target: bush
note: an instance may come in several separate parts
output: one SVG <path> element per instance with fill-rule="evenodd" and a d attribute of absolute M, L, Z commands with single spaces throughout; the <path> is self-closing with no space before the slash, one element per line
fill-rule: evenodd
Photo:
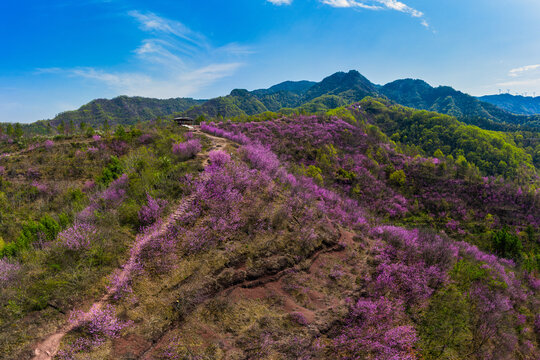
<path fill-rule="evenodd" d="M 188 159 L 193 157 L 203 149 L 198 139 L 193 139 L 183 143 L 173 144 L 172 148 L 172 152 L 176 155 L 183 159 Z"/>
<path fill-rule="evenodd" d="M 147 226 L 152 224 L 157 221 L 163 211 L 164 207 L 167 205 L 167 201 L 159 199 L 155 199 L 148 194 L 147 195 L 147 205 L 142 206 L 140 212 L 139 210 L 138 217 L 140 222 L 143 226 Z"/>
<path fill-rule="evenodd" d="M 127 201 L 119 207 L 118 211 L 120 223 L 123 225 L 127 225 L 131 226 L 135 229 L 140 228 L 139 214 L 141 207 L 134 201 Z"/>
<path fill-rule="evenodd" d="M 115 156 L 111 156 L 108 165 L 103 169 L 102 173 L 96 180 L 97 183 L 100 183 L 106 186 L 114 180 L 118 179 L 123 173 L 123 168 L 121 163 L 119 159 Z"/>
<path fill-rule="evenodd" d="M 523 248 L 522 244 L 517 235 L 510 233 L 508 227 L 504 227 L 504 228 L 494 233 L 492 240 L 493 249 L 495 253 L 502 257 L 508 258 L 512 258 L 517 259 L 520 255 Z"/>
<path fill-rule="evenodd" d="M 406 176 L 403 170 L 397 170 L 392 173 L 389 178 L 390 183 L 396 186 L 402 186 L 405 184 L 406 180 Z"/>
<path fill-rule="evenodd" d="M 9 243 L 4 247 L 0 253 L 0 257 L 7 256 L 12 257 L 17 256 L 20 252 L 29 248 L 34 243 L 38 241 L 45 242 L 53 241 L 60 230 L 60 226 L 57 221 L 48 215 L 44 215 L 38 222 L 34 221 L 30 221 L 23 225 L 21 232 L 15 241 Z"/>

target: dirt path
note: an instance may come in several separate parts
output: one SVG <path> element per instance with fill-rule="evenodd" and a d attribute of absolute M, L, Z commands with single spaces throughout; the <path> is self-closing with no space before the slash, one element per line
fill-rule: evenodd
<path fill-rule="evenodd" d="M 134 246 L 130 249 L 130 258 L 121 269 L 117 277 L 116 285 L 108 289 L 107 293 L 98 301 L 94 303 L 86 313 L 75 322 L 67 324 L 56 332 L 35 346 L 33 360 L 52 360 L 59 350 L 61 341 L 65 335 L 85 322 L 89 320 L 90 315 L 96 310 L 101 309 L 113 295 L 117 293 L 121 284 L 125 283 L 130 277 L 136 265 L 136 260 L 139 256 L 145 245 L 157 237 L 161 236 L 166 232 L 169 225 L 171 224 L 185 212 L 191 204 L 194 195 L 191 195 L 181 201 L 175 210 L 150 233 L 143 233 L 137 235 Z M 197 134 L 204 135 L 212 141 L 212 146 L 206 151 L 198 155 L 203 161 L 203 165 L 206 167 L 208 163 L 208 152 L 212 150 L 224 149 L 230 141 L 204 133 L 197 126 L 193 132 Z"/>
<path fill-rule="evenodd" d="M 208 155 L 207 157 L 208 152 L 212 151 L 213 150 L 224 150 L 228 144 L 232 144 L 230 143 L 232 142 L 224 138 L 214 136 L 207 133 L 205 133 L 201 131 L 199 126 L 194 126 L 194 128 L 193 133 L 203 135 L 208 138 L 212 141 L 212 144 L 210 148 L 204 153 L 199 155 L 203 157 L 203 165 L 205 168 L 208 164 Z"/>

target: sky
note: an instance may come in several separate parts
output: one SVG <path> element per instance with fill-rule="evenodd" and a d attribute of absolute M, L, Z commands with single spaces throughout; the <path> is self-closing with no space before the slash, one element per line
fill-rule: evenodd
<path fill-rule="evenodd" d="M 147 1 L 137 0 L 20 0 L 0 2 L 0 122 L 29 122 L 50 118 L 63 111 L 76 109 L 95 98 L 110 98 L 120 95 L 162 98 L 181 97 L 208 98 L 228 94 L 234 88 L 256 89 L 265 88 L 286 80 L 320 80 L 338 71 L 357 70 L 373 82 L 382 84 L 401 78 L 420 78 L 434 86 L 447 85 L 476 96 L 506 92 L 540 96 L 540 0 L 208 0 Z"/>

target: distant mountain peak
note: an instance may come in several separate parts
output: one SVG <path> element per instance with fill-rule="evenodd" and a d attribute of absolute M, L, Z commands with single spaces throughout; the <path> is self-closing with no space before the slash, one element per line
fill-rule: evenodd
<path fill-rule="evenodd" d="M 341 96 L 348 101 L 354 101 L 357 99 L 370 95 L 377 95 L 377 87 L 365 77 L 355 70 L 351 70 L 348 72 L 337 72 L 325 78 L 319 83 L 316 84 L 306 92 L 306 99 L 311 100 L 323 95 L 336 95 Z"/>
<path fill-rule="evenodd" d="M 505 110 L 515 114 L 528 115 L 535 115 L 540 114 L 540 97 L 527 97 L 519 95 L 503 94 L 497 95 L 488 95 L 479 97 L 480 100 L 491 104 L 501 108 Z"/>
<path fill-rule="evenodd" d="M 233 89 L 230 94 L 232 96 L 236 96 L 243 97 L 252 96 L 250 92 L 248 90 L 244 89 Z"/>

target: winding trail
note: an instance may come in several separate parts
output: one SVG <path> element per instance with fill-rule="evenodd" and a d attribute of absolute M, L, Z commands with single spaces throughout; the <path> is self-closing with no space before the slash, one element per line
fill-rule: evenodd
<path fill-rule="evenodd" d="M 67 333 L 88 321 L 91 315 L 94 311 L 102 309 L 104 306 L 119 289 L 119 284 L 124 284 L 130 277 L 136 264 L 136 260 L 145 246 L 152 240 L 165 234 L 169 226 L 175 222 L 180 216 L 187 211 L 195 195 L 190 195 L 182 200 L 171 214 L 157 226 L 148 233 L 141 233 L 137 235 L 133 246 L 130 251 L 130 259 L 122 266 L 115 282 L 116 285 L 108 289 L 101 299 L 94 303 L 87 312 L 76 321 L 72 323 L 68 323 L 53 334 L 49 336 L 35 346 L 32 360 L 52 360 L 59 350 L 61 341 Z M 212 144 L 209 149 L 197 155 L 197 158 L 201 158 L 204 167 L 208 166 L 208 152 L 214 150 L 224 149 L 231 141 L 204 133 L 197 126 L 193 128 L 193 133 L 205 136 L 211 140 Z"/>

